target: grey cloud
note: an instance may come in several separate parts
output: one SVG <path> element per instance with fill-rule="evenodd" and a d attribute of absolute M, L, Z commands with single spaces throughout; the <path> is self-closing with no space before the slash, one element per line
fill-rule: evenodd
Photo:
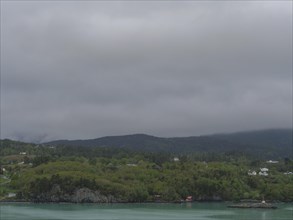
<path fill-rule="evenodd" d="M 292 2 L 224 2 L 113 2 L 18 2 L 2 2 L 1 32 L 1 136 L 21 139 L 50 140 L 56 138 L 92 138 L 100 136 L 133 133 L 146 133 L 162 136 L 185 136 L 219 132 L 276 127 L 292 127 Z"/>

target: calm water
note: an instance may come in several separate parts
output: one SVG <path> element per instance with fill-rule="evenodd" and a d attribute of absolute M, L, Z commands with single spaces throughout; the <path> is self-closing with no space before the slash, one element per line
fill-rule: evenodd
<path fill-rule="evenodd" d="M 226 203 L 193 203 L 191 204 L 113 204 L 115 205 L 79 204 L 1 204 L 1 220 L 192 220 L 196 219 L 205 220 L 232 220 L 239 220 L 243 219 L 252 220 L 293 220 L 293 204 L 279 204 L 277 210 L 247 209 L 236 209 L 226 208 Z"/>

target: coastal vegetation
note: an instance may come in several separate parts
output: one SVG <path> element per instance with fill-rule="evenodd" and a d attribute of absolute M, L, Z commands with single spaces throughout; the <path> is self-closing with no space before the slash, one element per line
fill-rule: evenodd
<path fill-rule="evenodd" d="M 1 163 L 0 195 L 2 199 L 10 199 L 6 196 L 10 193 L 11 199 L 18 200 L 41 202 L 173 202 L 185 200 L 190 195 L 193 200 L 208 201 L 252 199 L 258 200 L 263 198 L 276 201 L 293 201 L 293 189 L 291 172 L 293 163 L 291 158 L 277 158 L 279 161 L 269 163 L 265 160 L 250 156 L 242 152 L 225 152 L 221 153 L 205 152 L 196 152 L 188 154 L 181 154 L 169 152 L 140 152 L 122 148 L 63 146 L 41 145 L 11 141 L 12 140 L 1 140 Z M 260 175 L 260 168 L 267 168 L 266 175 Z M 253 171 L 256 175 L 248 174 Z"/>
<path fill-rule="evenodd" d="M 85 188 L 93 190 L 97 190 L 103 195 L 111 195 L 119 201 L 132 202 L 138 202 L 153 201 L 160 198 L 163 201 L 178 201 L 191 195 L 197 200 L 228 200 L 251 199 L 260 199 L 263 195 L 266 199 L 273 200 L 290 201 L 293 197 L 293 189 L 291 176 L 274 170 L 268 177 L 247 175 L 248 166 L 244 164 L 238 165 L 232 163 L 220 162 L 208 162 L 210 163 L 188 161 L 184 162 L 165 162 L 160 166 L 150 161 L 146 161 L 141 158 L 121 160 L 113 159 L 97 158 L 92 162 L 84 158 L 75 158 L 70 161 L 66 160 L 45 163 L 33 168 L 29 168 L 25 171 L 13 176 L 10 186 L 17 191 L 20 198 L 40 200 L 40 195 L 45 195 L 45 201 L 50 197 L 55 185 L 60 188 L 59 193 L 72 195 L 76 189 Z"/>

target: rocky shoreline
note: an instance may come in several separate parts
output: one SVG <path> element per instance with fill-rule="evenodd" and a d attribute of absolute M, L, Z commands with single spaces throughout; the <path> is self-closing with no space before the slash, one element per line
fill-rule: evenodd
<path fill-rule="evenodd" d="M 126 202 L 122 200 L 114 197 L 115 196 L 109 195 L 104 195 L 102 194 L 98 191 L 91 190 L 87 188 L 83 188 L 75 190 L 73 194 L 69 194 L 62 192 L 62 190 L 58 187 L 54 187 L 51 191 L 47 193 L 43 193 L 38 195 L 34 195 L 31 200 L 36 203 L 45 203 L 49 202 L 58 203 L 62 202 L 75 203 L 117 203 Z"/>
<path fill-rule="evenodd" d="M 112 195 L 103 195 L 98 191 L 92 190 L 88 188 L 84 188 L 76 189 L 73 193 L 69 194 L 62 191 L 58 185 L 55 185 L 52 190 L 46 193 L 31 195 L 29 199 L 21 199 L 16 197 L 10 198 L 1 198 L 0 203 L 7 203 L 11 202 L 16 203 L 99 203 L 103 204 L 112 203 L 177 203 L 200 202 L 233 202 L 231 201 L 227 201 L 218 196 L 203 196 L 195 197 L 190 201 L 182 200 L 168 201 L 157 199 L 138 202 L 136 201 L 129 201 L 124 199 L 118 198 Z M 230 205 L 227 207 L 234 208 L 268 208 L 270 207 L 275 208 L 269 203 L 264 204 L 259 201 L 255 200 L 247 201 L 249 200 L 244 200 L 237 204 Z M 277 203 L 281 201 L 268 201 L 270 202 Z"/>
<path fill-rule="evenodd" d="M 275 209 L 278 207 L 270 203 L 238 203 L 240 204 L 229 205 L 226 207 L 233 208 L 256 208 L 271 209 Z"/>

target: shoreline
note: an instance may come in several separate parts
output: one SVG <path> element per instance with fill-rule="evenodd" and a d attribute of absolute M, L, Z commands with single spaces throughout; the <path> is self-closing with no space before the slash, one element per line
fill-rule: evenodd
<path fill-rule="evenodd" d="M 242 204 L 240 203 L 236 203 L 233 201 L 201 201 L 183 202 L 140 202 L 112 202 L 108 203 L 104 202 L 105 203 L 84 202 L 79 202 L 81 203 L 73 202 L 42 202 L 24 201 L 20 201 L 14 200 L 10 201 L 6 200 L 2 200 L 1 199 L 0 204 L 14 204 L 12 203 L 19 204 L 80 204 L 110 204 L 108 205 L 115 204 L 184 204 L 203 203 L 221 203 L 238 204 Z M 293 203 L 293 201 L 286 202 L 284 201 L 276 201 L 274 202 L 269 202 L 267 203 L 280 204 L 286 204 Z"/>

